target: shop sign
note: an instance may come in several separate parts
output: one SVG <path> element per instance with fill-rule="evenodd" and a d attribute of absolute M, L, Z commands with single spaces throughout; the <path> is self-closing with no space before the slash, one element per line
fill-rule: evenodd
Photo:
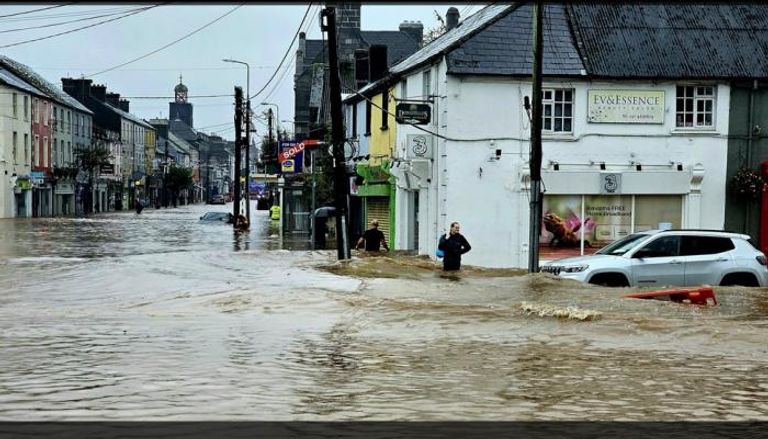
<path fill-rule="evenodd" d="M 406 140 L 406 153 L 405 155 L 407 159 L 421 158 L 430 159 L 432 158 L 433 142 L 433 136 L 428 134 L 408 134 Z"/>
<path fill-rule="evenodd" d="M 30 180 L 26 179 L 20 179 L 16 181 L 16 186 L 22 190 L 28 190 L 32 188 L 32 185 Z"/>
<path fill-rule="evenodd" d="M 115 169 L 115 165 L 113 164 L 102 164 L 99 169 L 101 174 L 114 174 Z"/>
<path fill-rule="evenodd" d="M 665 95 L 664 91 L 643 90 L 598 90 L 590 89 L 588 93 L 588 122 L 597 123 L 631 123 L 664 124 L 664 117 Z"/>
<path fill-rule="evenodd" d="M 600 194 L 617 194 L 621 193 L 621 174 L 611 173 L 601 173 L 600 176 Z"/>
<path fill-rule="evenodd" d="M 400 123 L 424 125 L 429 123 L 431 119 L 431 107 L 427 104 L 401 103 L 396 105 L 396 121 Z"/>

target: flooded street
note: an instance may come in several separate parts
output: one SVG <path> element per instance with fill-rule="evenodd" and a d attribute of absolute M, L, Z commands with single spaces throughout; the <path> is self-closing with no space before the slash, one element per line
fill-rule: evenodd
<path fill-rule="evenodd" d="M 281 243 L 265 211 L 255 211 L 251 232 L 237 236 L 228 225 L 200 223 L 198 219 L 207 210 L 226 211 L 232 206 L 199 206 L 103 214 L 90 217 L 0 220 L 0 420 L 611 420 L 768 420 L 768 290 L 757 288 L 716 288 L 719 306 L 707 307 L 620 298 L 632 289 L 600 288 L 512 270 L 465 269 L 459 278 L 443 277 L 434 261 L 408 255 L 365 257 L 355 254 L 352 261 L 336 262 L 336 251 L 310 251 L 302 240 Z"/>

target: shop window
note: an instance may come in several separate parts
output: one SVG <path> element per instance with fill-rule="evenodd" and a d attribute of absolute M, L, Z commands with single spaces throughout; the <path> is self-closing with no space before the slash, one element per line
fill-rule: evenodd
<path fill-rule="evenodd" d="M 676 127 L 681 128 L 710 128 L 714 127 L 714 118 L 715 86 L 697 86 L 689 85 L 687 86 L 677 86 L 676 91 Z"/>
<path fill-rule="evenodd" d="M 574 93 L 572 89 L 542 89 L 542 131 L 552 133 L 568 133 L 573 131 L 573 95 Z"/>
<path fill-rule="evenodd" d="M 547 259 L 593 253 L 605 246 L 634 232 L 655 229 L 667 229 L 680 228 L 682 220 L 682 197 L 675 195 L 545 195 L 544 200 L 539 252 L 542 259 Z"/>

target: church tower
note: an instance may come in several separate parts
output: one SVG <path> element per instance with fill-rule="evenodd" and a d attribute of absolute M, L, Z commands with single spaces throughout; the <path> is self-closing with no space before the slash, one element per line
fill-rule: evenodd
<path fill-rule="evenodd" d="M 178 119 L 182 121 L 190 127 L 194 127 L 193 122 L 193 108 L 192 104 L 188 102 L 188 90 L 187 86 L 183 84 L 181 74 L 179 78 L 179 84 L 174 87 L 175 102 L 169 102 L 169 120 L 174 120 Z"/>

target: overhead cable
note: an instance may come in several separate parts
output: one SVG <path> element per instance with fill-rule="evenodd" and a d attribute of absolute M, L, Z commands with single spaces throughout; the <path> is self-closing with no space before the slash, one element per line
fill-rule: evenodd
<path fill-rule="evenodd" d="M 22 41 L 4 45 L 1 45 L 0 48 L 7 48 L 48 39 L 67 34 L 83 30 L 104 24 L 118 20 L 152 9 L 162 5 L 158 4 L 125 14 L 121 16 L 102 21 L 78 28 L 65 31 L 43 37 L 32 39 Z"/>
<path fill-rule="evenodd" d="M 229 11 L 204 25 L 185 35 L 151 52 L 115 66 L 92 74 L 87 77 L 91 78 L 100 74 L 108 72 L 119 68 L 145 58 L 163 50 L 195 34 L 199 32 L 224 18 L 246 4 L 241 2 L 241 4 L 233 8 Z"/>
<path fill-rule="evenodd" d="M 270 78 L 258 92 L 247 98 L 249 99 L 253 99 L 264 91 L 275 77 L 291 51 L 291 49 L 297 38 L 310 11 L 312 7 L 312 2 L 310 2 L 298 27 L 294 36 L 277 68 Z"/>
<path fill-rule="evenodd" d="M 0 18 L 3 18 L 15 16 L 28 14 L 41 11 L 53 9 L 76 4 L 78 2 L 73 2 L 67 4 L 57 5 L 45 7 L 31 10 L 8 14 L 2 15 L 0 15 Z"/>

